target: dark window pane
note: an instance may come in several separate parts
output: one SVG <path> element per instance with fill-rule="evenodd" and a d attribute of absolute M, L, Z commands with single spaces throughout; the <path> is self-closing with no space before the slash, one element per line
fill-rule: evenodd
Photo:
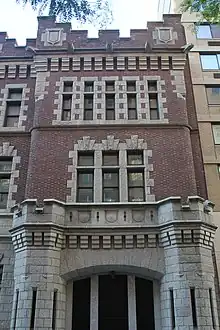
<path fill-rule="evenodd" d="M 71 111 L 69 110 L 64 110 L 62 113 L 62 120 L 65 121 L 70 121 L 71 119 Z"/>
<path fill-rule="evenodd" d="M 106 166 L 117 166 L 118 164 L 118 153 L 104 153 L 103 156 L 103 165 Z"/>
<path fill-rule="evenodd" d="M 78 176 L 78 186 L 81 187 L 93 187 L 93 173 L 79 173 Z"/>
<path fill-rule="evenodd" d="M 84 113 L 84 120 L 93 120 L 93 111 L 91 110 L 85 110 Z"/>
<path fill-rule="evenodd" d="M 115 202 L 119 201 L 119 193 L 118 188 L 104 188 L 103 194 L 104 196 L 103 195 L 103 200 L 106 202 Z"/>
<path fill-rule="evenodd" d="M 157 109 L 158 107 L 158 105 L 157 94 L 153 94 L 149 95 L 149 101 L 150 109 Z"/>
<path fill-rule="evenodd" d="M 128 118 L 129 120 L 133 120 L 137 119 L 137 113 L 136 109 L 129 109 L 128 112 Z"/>
<path fill-rule="evenodd" d="M 78 188 L 78 202 L 89 203 L 89 202 L 93 202 L 93 190 L 92 188 L 88 189 L 90 188 L 85 189 L 83 188 Z"/>
<path fill-rule="evenodd" d="M 0 161 L 0 172 L 10 172 L 11 170 L 12 163 L 9 159 L 9 161 L 5 160 L 6 161 Z"/>
<path fill-rule="evenodd" d="M 7 116 L 19 116 L 20 112 L 20 105 L 22 104 L 18 103 L 8 102 L 7 107 L 7 111 L 6 109 Z"/>
<path fill-rule="evenodd" d="M 200 26 L 196 26 L 196 30 L 197 38 L 200 39 L 210 39 L 212 38 L 210 26 L 208 25 L 198 25 Z"/>
<path fill-rule="evenodd" d="M 128 165 L 136 165 L 143 164 L 143 152 L 138 152 L 134 153 L 128 153 Z"/>
<path fill-rule="evenodd" d="M 142 172 L 130 172 L 128 173 L 129 187 L 140 187 L 144 185 L 143 174 Z"/>
<path fill-rule="evenodd" d="M 93 97 L 86 97 L 85 95 L 84 102 L 84 108 L 88 110 L 88 109 L 91 110 L 93 109 Z"/>
<path fill-rule="evenodd" d="M 8 98 L 11 99 L 19 99 L 19 101 L 22 97 L 22 89 L 9 89 L 9 93 Z"/>
<path fill-rule="evenodd" d="M 0 178 L 0 192 L 8 192 L 9 188 L 10 178 Z"/>
<path fill-rule="evenodd" d="M 3 207 L 4 209 L 7 208 L 8 194 L 9 193 L 0 193 L 0 206 L 1 210 Z"/>
<path fill-rule="evenodd" d="M 64 92 L 67 92 L 71 93 L 72 92 L 73 82 L 64 82 Z"/>
<path fill-rule="evenodd" d="M 136 95 L 128 95 L 127 101 L 128 103 L 128 109 L 136 109 Z"/>
<path fill-rule="evenodd" d="M 114 91 L 115 89 L 115 85 L 114 81 L 107 81 L 106 84 L 106 91 Z"/>
<path fill-rule="evenodd" d="M 201 59 L 202 67 L 204 69 L 217 70 L 219 67 L 217 59 L 217 56 L 215 55 L 200 55 Z"/>
<path fill-rule="evenodd" d="M 136 187 L 138 188 L 129 188 L 129 201 L 144 201 L 144 188 L 140 187 Z"/>
<path fill-rule="evenodd" d="M 78 165 L 81 166 L 93 166 L 94 162 L 94 155 L 92 154 L 80 154 L 79 152 L 78 159 Z"/>
<path fill-rule="evenodd" d="M 159 111 L 156 109 L 150 109 L 150 119 L 152 120 L 156 120 L 160 119 L 159 116 Z"/>
<path fill-rule="evenodd" d="M 115 120 L 115 110 L 106 110 L 106 120 Z"/>
<path fill-rule="evenodd" d="M 85 92 L 93 92 L 94 88 L 94 83 L 92 82 L 85 82 Z"/>
<path fill-rule="evenodd" d="M 134 81 L 127 81 L 127 90 L 128 92 L 135 91 L 136 91 L 136 82 Z"/>
<path fill-rule="evenodd" d="M 103 176 L 103 186 L 106 187 L 117 187 L 118 185 L 118 173 L 116 172 L 112 172 L 114 173 L 104 173 Z"/>
<path fill-rule="evenodd" d="M 115 109 L 115 98 L 114 96 L 110 96 L 106 95 L 106 109 Z"/>
<path fill-rule="evenodd" d="M 5 126 L 8 127 L 18 127 L 19 117 L 7 117 L 5 122 Z"/>
<path fill-rule="evenodd" d="M 68 95 L 64 95 L 63 98 L 63 109 L 66 110 L 71 110 L 72 100 L 72 96 Z"/>
<path fill-rule="evenodd" d="M 220 38 L 220 25 L 211 25 L 211 30 L 213 39 L 214 38 Z"/>
<path fill-rule="evenodd" d="M 149 92 L 153 91 L 157 91 L 157 81 L 148 81 L 148 90 Z"/>

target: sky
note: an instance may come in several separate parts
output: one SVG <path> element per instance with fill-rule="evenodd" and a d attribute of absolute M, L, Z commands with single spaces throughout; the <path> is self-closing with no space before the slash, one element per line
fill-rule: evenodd
<path fill-rule="evenodd" d="M 147 21 L 157 20 L 157 10 L 158 0 L 111 0 L 111 6 L 114 18 L 112 24 L 106 27 L 110 29 L 120 29 L 120 37 L 128 37 L 130 29 L 141 29 L 146 28 Z M 37 24 L 37 12 L 33 11 L 27 4 L 24 8 L 22 5 L 16 3 L 16 0 L 0 0 L 0 32 L 7 32 L 9 38 L 16 38 L 19 46 L 25 45 L 26 38 L 36 38 Z M 90 25 L 86 25 L 80 26 L 72 22 L 72 28 L 74 29 L 78 28 L 87 29 L 89 32 L 89 37 L 98 37 L 97 29 Z"/>

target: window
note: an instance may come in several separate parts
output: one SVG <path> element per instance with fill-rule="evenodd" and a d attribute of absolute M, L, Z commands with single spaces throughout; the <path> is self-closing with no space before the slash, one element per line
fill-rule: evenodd
<path fill-rule="evenodd" d="M 215 144 L 220 144 L 220 124 L 215 124 L 217 125 L 212 125 L 212 126 L 214 141 Z"/>
<path fill-rule="evenodd" d="M 201 24 L 196 27 L 196 32 L 198 40 L 199 39 L 207 39 L 220 38 L 220 26 L 216 24 L 211 25 L 205 24 Z"/>
<path fill-rule="evenodd" d="M 148 87 L 149 101 L 150 115 L 150 119 L 152 120 L 156 120 L 160 119 L 159 116 L 159 109 L 158 98 L 157 85 L 157 81 L 148 81 Z"/>
<path fill-rule="evenodd" d="M 89 153 L 83 152 L 78 154 L 78 166 L 93 166 L 94 164 L 94 155 L 93 153 Z"/>
<path fill-rule="evenodd" d="M 6 209 L 7 207 L 8 196 L 10 180 L 11 172 L 12 160 L 9 158 L 2 158 L 0 161 L 0 208 L 2 209 Z"/>
<path fill-rule="evenodd" d="M 200 55 L 202 67 L 205 70 L 219 70 L 220 68 L 220 54 L 211 54 L 209 55 Z"/>
<path fill-rule="evenodd" d="M 86 203 L 93 202 L 93 199 L 94 171 L 93 167 L 94 163 L 94 153 L 89 153 L 83 152 L 78 154 L 78 158 L 77 189 L 77 201 L 82 203 Z"/>
<path fill-rule="evenodd" d="M 127 81 L 127 92 L 132 92 L 136 91 L 136 82 L 134 81 Z"/>
<path fill-rule="evenodd" d="M 71 81 L 65 81 L 63 87 L 62 104 L 62 115 L 61 120 L 64 121 L 70 121 L 71 119 L 72 98 L 73 86 L 73 82 Z"/>
<path fill-rule="evenodd" d="M 128 118 L 129 120 L 133 120 L 137 119 L 137 115 L 136 100 L 136 94 L 129 94 L 127 95 L 128 111 Z"/>
<path fill-rule="evenodd" d="M 84 98 L 84 120 L 93 120 L 93 95 L 85 95 Z"/>
<path fill-rule="evenodd" d="M 6 113 L 4 126 L 9 127 L 17 127 L 18 125 L 20 112 L 22 95 L 22 89 L 9 89 L 8 98 L 6 106 Z"/>
<path fill-rule="evenodd" d="M 72 99 L 72 95 L 63 95 L 63 99 L 62 116 L 62 120 L 66 121 L 70 121 L 71 119 L 71 115 Z"/>
<path fill-rule="evenodd" d="M 106 92 L 111 92 L 115 90 L 115 85 L 114 81 L 106 81 Z"/>
<path fill-rule="evenodd" d="M 119 164 L 119 159 L 118 152 L 103 152 L 103 166 L 118 166 Z"/>
<path fill-rule="evenodd" d="M 113 94 L 106 94 L 106 120 L 115 120 L 115 95 Z"/>
<path fill-rule="evenodd" d="M 127 157 L 127 161 L 128 165 L 142 165 L 143 163 L 143 152 L 135 151 L 137 152 L 128 152 Z"/>
<path fill-rule="evenodd" d="M 73 87 L 73 82 L 64 82 L 64 93 L 72 93 Z"/>
<path fill-rule="evenodd" d="M 86 93 L 93 93 L 94 89 L 94 82 L 85 82 L 85 88 L 84 89 Z"/>
<path fill-rule="evenodd" d="M 143 151 L 138 150 L 134 151 L 128 151 L 127 154 L 127 161 L 128 183 L 128 200 L 132 202 L 137 201 L 144 201 L 145 199 L 145 191 L 144 186 L 145 188 L 144 179 L 144 168 L 143 155 Z"/>
<path fill-rule="evenodd" d="M 208 100 L 208 104 L 211 105 L 220 105 L 220 85 L 218 86 L 206 87 L 207 96 Z"/>
<path fill-rule="evenodd" d="M 119 161 L 118 152 L 103 152 L 103 160 L 102 158 L 103 164 L 103 176 L 103 201 L 106 202 L 115 202 L 119 201 L 119 167 L 118 169 Z"/>

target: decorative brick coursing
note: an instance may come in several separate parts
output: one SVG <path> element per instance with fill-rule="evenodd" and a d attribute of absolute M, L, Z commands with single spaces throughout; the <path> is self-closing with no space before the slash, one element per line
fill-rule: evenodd
<path fill-rule="evenodd" d="M 149 163 L 148 158 L 152 156 L 152 151 L 148 149 L 147 144 L 143 139 L 139 139 L 137 135 L 133 135 L 130 139 L 126 139 L 126 143 L 119 142 L 119 139 L 115 139 L 114 136 L 107 136 L 107 140 L 102 140 L 102 143 L 97 143 L 88 136 L 84 136 L 82 140 L 78 140 L 78 143 L 74 144 L 74 150 L 69 152 L 69 157 L 71 160 L 72 165 L 68 165 L 68 171 L 72 176 L 71 180 L 67 180 L 67 188 L 69 188 L 71 192 L 70 196 L 67 196 L 67 202 L 76 202 L 77 182 L 77 151 L 94 151 L 94 202 L 101 203 L 102 201 L 102 189 L 99 188 L 102 186 L 102 168 L 101 170 L 102 162 L 102 151 L 107 150 L 118 150 L 120 155 L 119 156 L 119 180 L 120 202 L 128 202 L 127 189 L 127 172 L 126 168 L 127 164 L 126 150 L 144 150 L 144 155 L 145 191 L 146 201 L 155 201 L 155 196 L 151 193 L 151 189 L 154 185 L 154 180 L 150 178 L 150 172 L 153 171 L 153 165 Z"/>
<path fill-rule="evenodd" d="M 8 142 L 3 142 L 2 146 L 1 144 L 0 147 L 0 158 L 3 157 L 12 157 L 12 165 L 10 179 L 8 196 L 7 209 L 5 210 L 1 210 L 1 212 L 10 212 L 11 208 L 16 204 L 16 200 L 13 199 L 14 194 L 17 193 L 18 187 L 16 183 L 15 185 L 15 181 L 19 176 L 19 170 L 16 169 L 18 163 L 19 165 L 21 160 L 21 159 L 17 154 L 17 150 Z"/>
<path fill-rule="evenodd" d="M 91 77 L 83 77 L 78 80 L 77 77 L 61 77 L 59 81 L 55 83 L 59 90 L 55 92 L 54 107 L 53 113 L 55 118 L 52 123 L 54 125 L 71 125 L 77 123 L 78 125 L 83 124 L 91 125 L 92 124 L 113 124 L 118 123 L 123 124 L 127 123 L 131 124 L 146 123 L 168 123 L 168 119 L 163 115 L 168 112 L 165 106 L 167 99 L 162 95 L 165 82 L 160 76 L 143 76 L 142 81 L 139 76 L 123 76 L 121 81 L 118 76 L 109 76 L 101 77 L 101 81 L 96 75 Z M 94 97 L 93 120 L 83 120 L 84 104 L 84 81 L 94 81 Z M 62 121 L 62 97 L 64 82 L 66 81 L 73 81 L 73 83 L 71 117 L 71 121 Z M 106 115 L 105 106 L 105 81 L 115 81 L 115 91 L 113 92 L 115 95 L 115 120 L 105 120 Z M 126 84 L 126 81 L 136 81 L 136 91 L 135 91 L 137 103 L 137 120 L 128 120 Z M 150 120 L 150 116 L 148 92 L 148 80 L 157 81 L 157 86 L 159 109 L 159 115 L 160 119 L 156 120 Z"/>
<path fill-rule="evenodd" d="M 6 84 L 4 89 L 1 89 L 1 95 L 2 93 L 4 98 L 0 99 L 1 104 L 0 109 L 0 131 L 12 131 L 10 132 L 17 131 L 25 131 L 25 122 L 27 119 L 27 114 L 28 108 L 27 101 L 29 101 L 29 96 L 26 95 L 30 93 L 30 88 L 27 88 L 27 84 Z M 5 117 L 6 115 L 7 101 L 9 93 L 9 89 L 13 89 L 15 88 L 22 89 L 22 93 L 20 111 L 18 125 L 17 127 L 4 127 Z"/>

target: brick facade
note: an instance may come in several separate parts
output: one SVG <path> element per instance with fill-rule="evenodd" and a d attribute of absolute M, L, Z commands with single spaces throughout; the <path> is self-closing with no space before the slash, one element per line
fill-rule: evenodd
<path fill-rule="evenodd" d="M 169 297 L 170 289 L 174 290 L 176 329 L 193 329 L 192 308 L 189 295 L 191 287 L 195 288 L 199 329 L 211 329 L 213 320 L 210 307 L 206 307 L 206 321 L 203 317 L 203 302 L 209 291 L 213 291 L 214 321 L 218 325 L 212 263 L 210 261 L 215 228 L 212 223 L 212 215 L 204 212 L 203 200 L 207 198 L 198 129 L 188 64 L 188 57 L 184 50 L 185 38 L 179 15 L 164 15 L 164 22 L 150 22 L 146 30 L 131 30 L 129 38 L 120 38 L 117 30 L 99 31 L 99 38 L 87 38 L 87 31 L 72 31 L 70 24 L 57 23 L 50 17 L 39 18 L 37 39 L 28 39 L 25 47 L 17 47 L 15 39 L 7 39 L 5 32 L 0 34 L 0 145 L 12 146 L 16 152 L 16 175 L 11 171 L 9 186 L 9 196 L 12 201 L 0 216 L 6 242 L 0 240 L 1 250 L 6 244 L 14 244 L 14 282 L 10 272 L 10 290 L 1 291 L 2 302 L 10 300 L 12 307 L 11 322 L 9 313 L 0 307 L 0 328 L 24 330 L 33 327 L 37 329 L 72 329 L 72 297 L 71 283 L 83 276 L 91 277 L 91 321 L 97 312 L 98 277 L 103 272 L 127 273 L 128 279 L 129 330 L 138 328 L 136 324 L 134 281 L 136 277 L 151 278 L 154 288 L 154 300 L 155 318 L 153 330 L 170 329 L 172 321 Z M 103 202 L 102 156 L 105 151 L 118 153 L 119 161 L 114 170 L 119 172 L 119 201 L 110 203 Z M 94 165 L 93 202 L 82 203 L 77 200 L 79 166 L 77 159 L 79 152 L 94 153 Z M 143 162 L 135 171 L 144 173 L 143 201 L 129 201 L 128 175 L 134 167 L 130 167 L 127 158 L 129 151 L 142 152 Z M 108 119 L 106 114 L 105 91 L 107 81 L 114 82 L 115 119 Z M 93 119 L 83 119 L 85 109 L 84 92 L 85 82 L 93 82 Z M 135 82 L 136 89 L 129 94 L 136 97 L 136 118 L 128 118 L 128 82 Z M 72 90 L 68 95 L 70 102 L 68 120 L 63 119 L 64 82 L 71 83 Z M 9 105 L 16 106 L 20 105 L 18 124 L 11 127 L 7 126 L 6 119 L 10 114 Z M 156 83 L 157 117 L 152 119 L 151 82 Z M 2 283 L 3 287 L 10 264 L 3 254 L 1 263 L 4 267 Z M 22 89 L 21 100 L 13 100 L 10 96 L 10 91 Z M 90 329 L 98 330 L 97 316 Z M 56 292 L 56 313 L 53 306 L 54 292 Z M 34 295 L 33 287 L 36 293 L 36 303 L 33 308 Z M 11 222 L 6 228 L 4 223 L 6 218 Z M 204 274 L 197 279 L 195 272 Z M 190 258 L 198 264 L 187 263 Z M 173 269 L 173 259 L 178 269 Z M 135 254 L 135 261 L 129 254 Z M 0 154 L 2 158 L 10 155 Z M 184 305 L 183 298 L 188 298 Z"/>

